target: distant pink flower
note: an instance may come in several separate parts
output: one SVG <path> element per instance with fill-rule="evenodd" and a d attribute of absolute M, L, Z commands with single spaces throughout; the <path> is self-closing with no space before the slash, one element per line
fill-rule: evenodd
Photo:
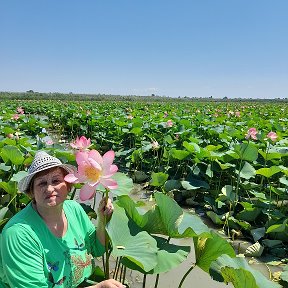
<path fill-rule="evenodd" d="M 76 161 L 78 165 L 78 171 L 73 174 L 71 173 L 65 176 L 65 181 L 72 183 L 85 183 L 80 190 L 79 196 L 81 201 L 84 201 L 90 199 L 95 195 L 96 191 L 96 187 L 101 183 L 105 188 L 112 189 L 116 189 L 118 186 L 117 182 L 111 178 L 118 170 L 118 168 L 116 165 L 112 164 L 114 160 L 115 154 L 112 150 L 105 153 L 102 158 L 99 152 L 95 150 L 89 151 L 83 151 L 77 152 L 76 157 Z"/>
<path fill-rule="evenodd" d="M 17 109 L 17 113 L 22 114 L 24 114 L 24 109 L 22 107 L 18 107 Z"/>
<path fill-rule="evenodd" d="M 236 111 L 235 114 L 236 117 L 240 117 L 241 115 L 239 111 Z"/>
<path fill-rule="evenodd" d="M 278 135 L 276 133 L 271 131 L 272 132 L 270 132 L 267 134 L 267 138 L 271 139 L 274 143 L 277 139 L 278 137 Z"/>
<path fill-rule="evenodd" d="M 70 145 L 72 148 L 77 149 L 81 151 L 85 150 L 91 146 L 91 142 L 90 137 L 88 140 L 85 136 L 81 136 L 80 139 L 77 135 L 76 141 L 71 143 L 70 144 Z"/>
<path fill-rule="evenodd" d="M 172 127 L 173 125 L 173 121 L 171 119 L 166 122 L 166 127 Z"/>
<path fill-rule="evenodd" d="M 250 139 L 250 138 L 254 140 L 257 140 L 257 133 L 258 133 L 256 129 L 257 128 L 250 128 L 247 132 L 246 137 L 244 138 L 249 139 Z"/>
<path fill-rule="evenodd" d="M 152 141 L 151 145 L 152 143 L 152 149 L 154 150 L 158 150 L 160 147 L 159 143 L 155 140 L 156 141 Z"/>
<path fill-rule="evenodd" d="M 53 145 L 54 143 L 52 139 L 50 139 L 46 141 L 46 145 Z"/>
<path fill-rule="evenodd" d="M 16 120 L 17 120 L 21 117 L 17 114 L 14 114 L 11 119 Z"/>

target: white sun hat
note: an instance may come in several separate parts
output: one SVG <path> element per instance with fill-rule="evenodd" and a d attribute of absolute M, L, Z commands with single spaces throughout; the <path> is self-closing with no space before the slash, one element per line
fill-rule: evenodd
<path fill-rule="evenodd" d="M 74 166 L 67 164 L 63 164 L 58 158 L 54 157 L 43 151 L 40 151 L 36 153 L 31 165 L 28 170 L 28 175 L 23 178 L 19 181 L 18 186 L 19 191 L 24 192 L 22 193 L 27 193 L 32 179 L 37 173 L 48 169 L 56 167 L 60 167 L 67 171 L 69 173 L 74 173 L 76 169 Z"/>

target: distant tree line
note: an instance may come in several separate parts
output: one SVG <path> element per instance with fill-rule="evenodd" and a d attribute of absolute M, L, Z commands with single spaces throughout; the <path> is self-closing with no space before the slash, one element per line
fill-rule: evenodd
<path fill-rule="evenodd" d="M 229 98 L 226 96 L 221 99 L 210 96 L 206 98 L 204 97 L 190 97 L 186 96 L 182 97 L 178 97 L 160 96 L 153 94 L 150 96 L 122 95 L 92 94 L 75 94 L 71 92 L 69 93 L 60 93 L 56 92 L 52 93 L 34 92 L 33 90 L 29 90 L 25 92 L 0 92 L 0 99 L 5 100 L 54 100 L 77 101 L 128 101 L 159 102 L 173 102 L 177 101 L 186 102 L 200 102 L 198 101 L 205 102 L 251 102 L 288 102 L 288 98 L 261 99 L 243 98 Z"/>

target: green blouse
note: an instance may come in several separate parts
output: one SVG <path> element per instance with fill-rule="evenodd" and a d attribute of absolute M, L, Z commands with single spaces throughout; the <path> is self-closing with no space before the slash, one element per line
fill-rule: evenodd
<path fill-rule="evenodd" d="M 61 238 L 56 237 L 48 228 L 43 220 L 32 207 L 31 203 L 25 208 L 15 215 L 5 226 L 0 237 L 0 277 L 3 283 L 2 287 L 38 287 L 76 287 L 91 275 L 92 271 L 92 258 L 104 254 L 104 246 L 97 240 L 95 227 L 92 223 L 79 203 L 68 199 L 64 203 L 63 208 L 68 221 L 68 226 L 66 234 Z"/>

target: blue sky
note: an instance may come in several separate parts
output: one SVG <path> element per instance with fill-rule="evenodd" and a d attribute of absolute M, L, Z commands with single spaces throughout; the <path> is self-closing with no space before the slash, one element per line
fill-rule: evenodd
<path fill-rule="evenodd" d="M 0 0 L 0 91 L 21 91 L 32 90 L 42 92 L 98 93 L 128 95 L 156 95 L 176 97 L 193 97 L 236 98 L 281 98 L 288 97 L 288 0 L 282 0 L 144 0 L 24 0 Z"/>

